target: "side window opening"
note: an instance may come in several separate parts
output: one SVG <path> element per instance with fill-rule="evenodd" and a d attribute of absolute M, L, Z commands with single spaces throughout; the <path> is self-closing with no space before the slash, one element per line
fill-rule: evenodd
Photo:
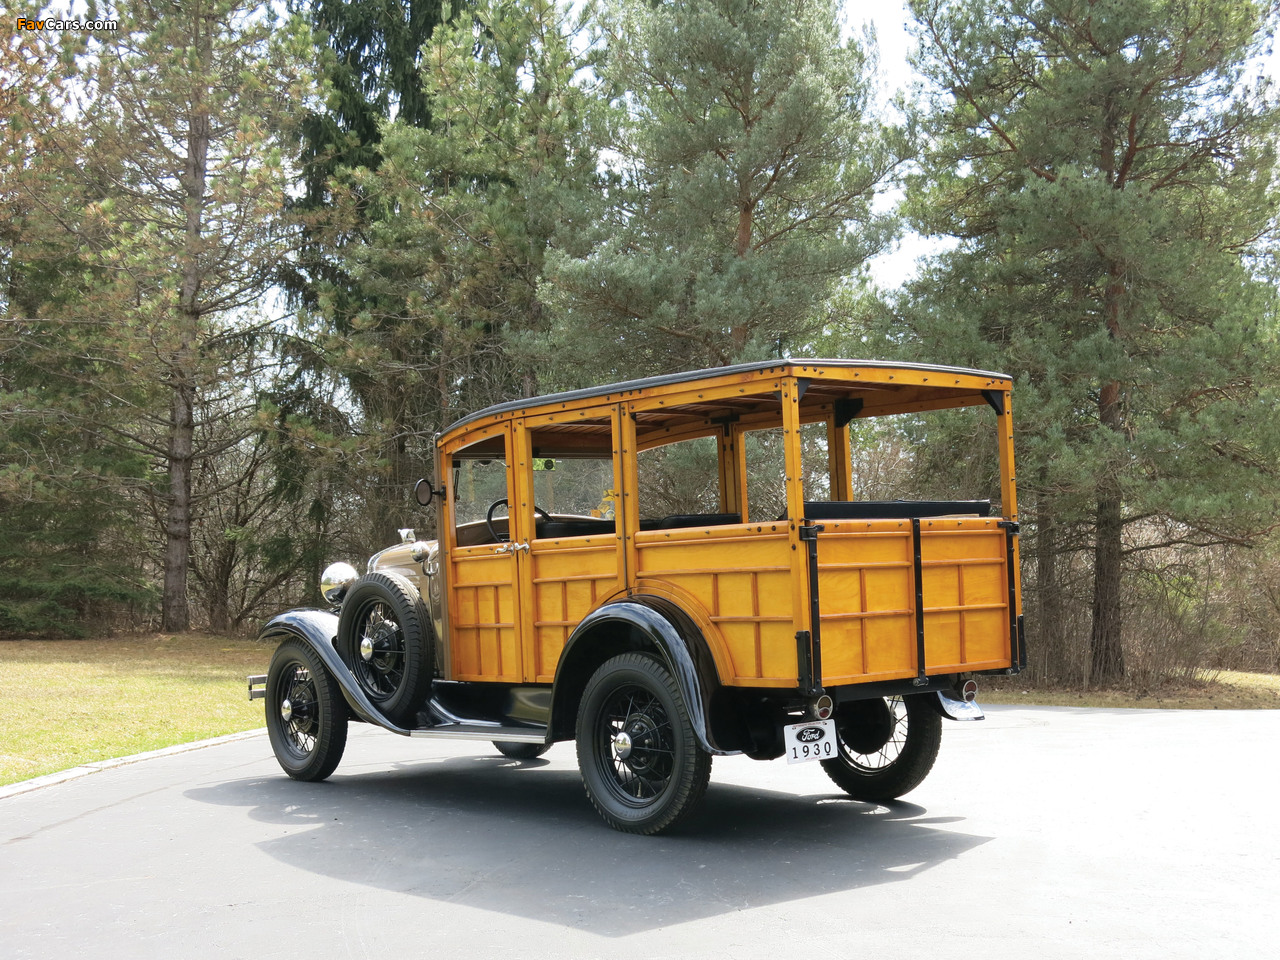
<path fill-rule="evenodd" d="M 568 458 L 534 457 L 532 466 L 535 512 L 534 539 L 546 539 L 611 534 L 616 528 L 615 486 L 612 457 L 604 458 L 576 457 Z"/>
<path fill-rule="evenodd" d="M 572 421 L 532 426 L 528 433 L 531 452 L 530 480 L 534 509 L 533 540 L 608 534 L 615 531 L 617 481 L 614 475 L 613 448 L 609 417 L 595 417 Z"/>
<path fill-rule="evenodd" d="M 638 505 L 642 528 L 656 528 L 669 518 L 702 516 L 719 517 L 720 503 L 718 445 L 715 437 L 697 437 L 641 451 L 636 458 L 639 493 Z"/>
<path fill-rule="evenodd" d="M 854 498 L 860 500 L 989 500 L 998 511 L 1000 491 L 998 439 L 991 410 L 985 406 L 971 406 L 926 413 L 904 414 L 854 421 L 850 425 Z M 964 450 L 964 456 L 955 457 L 955 450 Z"/>
<path fill-rule="evenodd" d="M 465 449 L 460 456 L 454 455 L 452 476 L 453 508 L 456 542 L 461 546 L 485 543 L 493 540 L 486 519 L 493 504 L 508 497 L 506 460 L 501 457 L 467 457 Z M 506 536 L 508 531 L 507 509 L 501 507 L 494 510 L 493 528 L 501 536 Z"/>
<path fill-rule="evenodd" d="M 748 521 L 753 522 L 772 522 L 784 517 L 786 509 L 786 474 L 782 427 L 749 431 L 744 435 L 747 483 Z M 824 421 L 801 425 L 803 483 L 805 500 L 831 500 L 827 429 Z"/>
<path fill-rule="evenodd" d="M 582 518 L 612 519 L 615 514 L 613 465 L 612 458 L 566 458 L 534 457 L 533 462 L 533 483 L 536 505 L 552 516 L 564 515 Z"/>

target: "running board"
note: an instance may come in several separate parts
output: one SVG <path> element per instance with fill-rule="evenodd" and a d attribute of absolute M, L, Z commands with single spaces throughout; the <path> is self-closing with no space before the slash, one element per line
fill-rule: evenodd
<path fill-rule="evenodd" d="M 466 740 L 477 741 L 504 741 L 524 743 L 546 744 L 546 729 L 539 730 L 526 727 L 511 727 L 481 722 L 479 723 L 446 723 L 424 728 L 413 729 L 408 732 L 410 737 L 417 738 Z"/>

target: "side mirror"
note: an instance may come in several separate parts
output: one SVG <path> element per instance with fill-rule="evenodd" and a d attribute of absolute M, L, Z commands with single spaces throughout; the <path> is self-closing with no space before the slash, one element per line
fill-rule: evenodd
<path fill-rule="evenodd" d="M 413 490 L 414 497 L 417 503 L 424 507 L 430 505 L 436 492 L 432 488 L 430 482 L 426 479 L 419 479 L 415 484 Z"/>

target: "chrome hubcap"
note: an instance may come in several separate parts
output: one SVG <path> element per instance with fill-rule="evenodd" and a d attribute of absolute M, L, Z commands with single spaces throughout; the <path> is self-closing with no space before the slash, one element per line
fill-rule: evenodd
<path fill-rule="evenodd" d="M 284 699 L 281 703 L 280 712 L 283 719 L 286 723 L 291 720 L 293 712 L 293 707 L 291 701 L 288 699 Z"/>
<path fill-rule="evenodd" d="M 374 643 L 371 637 L 366 636 L 362 638 L 360 645 L 360 654 L 363 660 L 367 662 L 373 660 L 374 650 Z"/>
<path fill-rule="evenodd" d="M 615 754 L 618 759 L 625 760 L 631 755 L 632 749 L 632 741 L 630 735 L 624 731 L 618 731 L 613 738 L 612 743 Z"/>

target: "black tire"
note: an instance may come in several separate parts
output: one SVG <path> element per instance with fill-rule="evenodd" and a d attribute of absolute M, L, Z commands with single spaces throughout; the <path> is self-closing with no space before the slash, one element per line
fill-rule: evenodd
<path fill-rule="evenodd" d="M 280 766 L 292 778 L 304 781 L 322 781 L 332 774 L 343 756 L 347 739 L 348 711 L 337 682 L 314 651 L 303 641 L 291 638 L 283 641 L 274 653 L 270 664 L 266 688 L 265 716 L 270 742 Z"/>
<path fill-rule="evenodd" d="M 532 760 L 542 756 L 550 749 L 550 744 L 545 744 L 505 741 L 493 741 L 494 747 L 505 757 L 515 760 Z"/>
<path fill-rule="evenodd" d="M 402 726 L 410 724 L 431 690 L 433 658 L 432 627 L 425 603 L 412 583 L 398 574 L 377 572 L 363 576 L 352 585 L 344 598 L 338 626 L 336 648 L 369 700 L 393 723 Z"/>
<path fill-rule="evenodd" d="M 896 799 L 918 786 L 932 769 L 940 748 L 942 716 L 927 699 L 932 693 L 853 702 L 836 715 L 838 757 L 820 762 L 831 780 L 854 799 L 875 802 Z"/>
<path fill-rule="evenodd" d="M 576 739 L 579 766 L 584 788 L 593 805 L 606 822 L 619 831 L 641 834 L 655 834 L 676 824 L 694 809 L 708 788 L 712 756 L 700 747 L 679 687 L 664 665 L 645 655 L 632 653 L 618 656 L 604 663 L 586 684 L 577 720 Z"/>

